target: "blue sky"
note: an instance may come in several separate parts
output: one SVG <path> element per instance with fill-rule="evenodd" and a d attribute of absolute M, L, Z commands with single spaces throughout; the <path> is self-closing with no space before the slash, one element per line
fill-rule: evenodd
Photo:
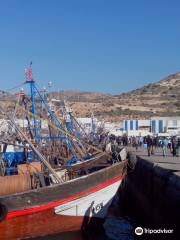
<path fill-rule="evenodd" d="M 53 81 L 53 89 L 62 90 L 67 90 L 69 89 L 102 92 L 115 94 L 138 88 L 148 83 L 158 81 L 170 74 L 180 71 L 180 1 L 176 0 L 153 0 L 149 1 L 143 0 L 30 0 L 0 0 L 0 89 L 8 89 L 15 86 L 24 81 L 24 70 L 31 60 L 33 64 L 34 77 L 40 86 L 47 86 L 48 81 Z"/>

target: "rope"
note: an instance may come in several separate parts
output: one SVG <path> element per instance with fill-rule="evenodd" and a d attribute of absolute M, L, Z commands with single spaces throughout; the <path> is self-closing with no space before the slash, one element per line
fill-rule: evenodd
<path fill-rule="evenodd" d="M 14 90 L 15 89 L 22 87 L 25 83 L 24 82 L 20 84 L 15 86 L 12 88 L 5 90 L 5 92 L 10 92 Z"/>
<path fill-rule="evenodd" d="M 61 129 L 57 127 L 51 122 L 47 119 L 44 119 L 44 116 L 42 116 L 43 120 L 47 120 L 47 121 L 49 125 L 50 126 L 55 130 L 57 130 L 66 135 L 72 140 L 74 144 L 76 144 L 75 141 L 77 141 L 78 143 L 79 139 L 78 139 L 74 136 L 69 133 L 66 129 L 66 128 Z M 102 151 L 101 149 L 97 148 L 90 144 L 87 144 L 88 146 L 101 153 L 104 153 L 104 154 L 109 156 L 109 154 L 105 152 Z M 33 113 L 30 112 L 26 110 L 21 106 L 20 106 L 24 112 L 25 112 L 31 116 L 32 117 L 33 117 Z M 39 115 L 38 117 L 37 115 L 37 119 L 40 119 Z"/>
<path fill-rule="evenodd" d="M 38 151 L 32 143 L 27 137 L 20 129 L 10 116 L 6 113 L 2 107 L 0 105 L 0 111 L 9 119 L 10 123 L 11 126 L 15 128 L 15 129 L 19 135 L 21 137 L 27 141 L 25 142 L 28 142 L 33 151 L 34 151 L 44 164 L 49 170 L 53 175 L 59 184 L 60 182 L 61 184 L 62 180 L 51 166 L 46 160 L 42 154 Z"/>
<path fill-rule="evenodd" d="M 17 111 L 18 105 L 19 107 L 20 96 L 19 94 L 18 99 L 16 103 L 13 115 L 13 120 L 15 120 L 15 116 Z"/>

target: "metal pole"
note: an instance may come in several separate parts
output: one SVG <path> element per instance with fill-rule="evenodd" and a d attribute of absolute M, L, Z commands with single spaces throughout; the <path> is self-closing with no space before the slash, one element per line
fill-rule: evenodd
<path fill-rule="evenodd" d="M 35 96 L 36 92 L 35 91 L 34 83 L 33 81 L 31 82 L 30 83 L 31 92 L 32 106 L 33 119 L 34 123 L 34 130 L 33 128 L 34 132 L 34 136 L 36 140 L 37 134 L 37 128 L 36 113 L 36 109 Z"/>
<path fill-rule="evenodd" d="M 37 155 L 43 163 L 49 170 L 53 175 L 57 181 L 58 183 L 62 183 L 63 181 L 58 175 L 48 162 L 46 160 L 42 154 L 37 150 L 32 143 L 20 129 L 16 123 L 14 121 L 11 116 L 10 116 L 5 112 L 1 106 L 0 105 L 0 110 L 9 120 L 12 127 L 16 130 L 20 137 L 21 137 L 28 142 L 31 148 Z"/>

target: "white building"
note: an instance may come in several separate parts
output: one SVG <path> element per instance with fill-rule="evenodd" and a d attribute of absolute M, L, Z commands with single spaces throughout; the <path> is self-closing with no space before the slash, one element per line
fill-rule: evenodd
<path fill-rule="evenodd" d="M 180 135 L 180 117 L 154 117 L 148 120 L 124 120 L 123 123 L 123 130 L 130 136 L 144 136 L 149 134 L 164 135 L 162 134 L 171 136 L 176 135 Z"/>
<path fill-rule="evenodd" d="M 112 134 L 116 136 L 122 136 L 124 134 L 123 129 L 121 125 L 122 124 L 118 124 L 109 122 L 105 122 L 104 124 L 104 128 L 105 132 L 109 132 L 107 133 Z"/>
<path fill-rule="evenodd" d="M 128 136 L 144 136 L 150 134 L 151 121 L 149 120 L 124 120 L 123 123 L 123 131 L 125 131 L 126 132 Z"/>
<path fill-rule="evenodd" d="M 179 135 L 180 133 L 180 117 L 154 117 L 152 118 L 151 119 L 151 129 L 152 133 L 157 134 L 168 133 L 170 136 L 175 135 Z"/>
<path fill-rule="evenodd" d="M 98 125 L 98 120 L 95 118 L 90 118 L 86 117 L 84 118 L 77 118 L 78 123 L 81 125 L 86 132 L 87 133 L 89 134 L 91 132 L 96 132 Z"/>

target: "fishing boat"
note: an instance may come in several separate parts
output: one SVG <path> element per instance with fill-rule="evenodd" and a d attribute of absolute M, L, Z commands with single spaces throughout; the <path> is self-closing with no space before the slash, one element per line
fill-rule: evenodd
<path fill-rule="evenodd" d="M 120 148 L 117 152 L 117 158 L 113 159 L 111 152 L 107 153 L 103 149 L 88 143 L 84 141 L 79 132 L 75 131 L 75 121 L 71 121 L 73 117 L 71 111 L 65 111 L 68 116 L 68 123 L 65 128 L 54 112 L 52 112 L 47 103 L 35 86 L 32 74 L 32 69 L 30 65 L 27 75 L 26 83 L 29 82 L 31 89 L 31 96 L 30 98 L 32 105 L 31 111 L 32 119 L 28 117 L 27 113 L 29 109 L 26 99 L 22 93 L 19 96 L 25 104 L 25 109 L 24 113 L 27 121 L 27 125 L 24 129 L 17 125 L 15 118 L 15 114 L 9 115 L 4 109 L 0 108 L 1 111 L 7 119 L 9 132 L 5 136 L 1 137 L 0 177 L 0 239 L 3 240 L 23 239 L 49 235 L 57 233 L 73 231 L 81 229 L 85 230 L 91 220 L 98 221 L 104 219 L 110 205 L 122 182 L 126 175 L 126 149 Z M 40 121 L 43 117 L 38 122 L 38 115 L 36 109 L 40 109 L 41 115 L 44 115 L 44 107 L 48 113 L 48 132 L 42 129 Z M 39 94 L 40 101 L 36 104 L 37 98 L 34 93 Z M 30 126 L 32 121 L 33 127 Z"/>

